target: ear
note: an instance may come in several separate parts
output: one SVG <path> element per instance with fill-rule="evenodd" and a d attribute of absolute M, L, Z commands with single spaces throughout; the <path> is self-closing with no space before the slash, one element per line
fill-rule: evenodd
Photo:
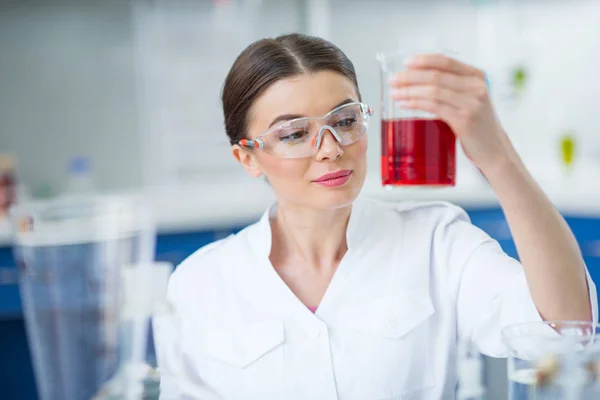
<path fill-rule="evenodd" d="M 232 153 L 234 157 L 245 169 L 250 176 L 254 177 L 258 177 L 262 175 L 262 171 L 260 170 L 260 166 L 251 150 L 246 149 L 236 144 L 232 146 Z"/>

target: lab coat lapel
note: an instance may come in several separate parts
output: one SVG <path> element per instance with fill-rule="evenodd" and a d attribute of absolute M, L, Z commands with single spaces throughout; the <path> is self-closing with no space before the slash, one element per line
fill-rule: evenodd
<path fill-rule="evenodd" d="M 240 244 L 241 248 L 233 254 L 228 254 L 227 257 L 233 257 L 237 266 L 235 282 L 236 289 L 240 294 L 239 299 L 240 307 L 247 308 L 259 318 L 264 319 L 281 318 L 293 315 L 300 315 L 315 318 L 312 314 L 296 297 L 278 275 L 271 264 L 269 258 L 271 246 L 271 235 L 270 218 L 277 204 L 273 204 L 265 212 L 257 224 L 253 225 L 248 232 L 248 240 Z"/>
<path fill-rule="evenodd" d="M 349 233 L 354 241 L 360 242 L 354 251 L 349 281 L 340 308 L 339 317 L 357 328 L 374 332 L 391 337 L 400 337 L 409 332 L 432 314 L 434 309 L 430 291 L 430 270 L 432 266 L 430 242 L 430 238 L 419 234 L 418 227 L 405 220 L 402 214 L 389 205 L 371 201 L 365 201 L 362 206 L 360 218 Z"/>

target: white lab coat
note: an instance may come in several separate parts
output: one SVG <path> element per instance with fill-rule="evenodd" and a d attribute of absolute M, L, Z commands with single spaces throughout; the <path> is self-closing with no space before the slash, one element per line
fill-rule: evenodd
<path fill-rule="evenodd" d="M 443 202 L 390 204 L 358 199 L 353 207 L 347 231 L 348 250 L 340 264 L 315 314 L 302 304 L 282 280 L 269 262 L 271 239 L 269 216 L 275 208 L 266 211 L 262 219 L 239 233 L 200 249 L 181 264 L 170 278 L 168 297 L 176 312 L 176 322 L 156 325 L 156 337 L 162 383 L 162 399 L 187 399 L 334 400 L 453 399 L 457 379 L 456 358 L 458 339 L 471 339 L 483 354 L 501 357 L 506 355 L 500 333 L 502 328 L 515 323 L 542 320 L 531 298 L 521 265 L 503 252 L 495 240 L 471 224 L 466 213 L 458 207 Z M 593 314 L 597 318 L 595 286 L 588 276 Z"/>

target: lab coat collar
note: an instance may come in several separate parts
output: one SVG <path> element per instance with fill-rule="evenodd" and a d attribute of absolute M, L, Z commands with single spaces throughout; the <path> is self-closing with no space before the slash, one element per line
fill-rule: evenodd
<path fill-rule="evenodd" d="M 275 215 L 277 208 L 277 202 L 275 202 L 266 209 L 258 223 L 258 235 L 251 235 L 252 246 L 261 257 L 269 257 L 272 243 L 272 233 L 270 221 Z M 356 199 L 353 203 L 349 220 L 346 232 L 347 245 L 350 250 L 358 245 L 365 230 L 360 228 L 361 222 L 361 217 L 364 212 L 364 200 L 360 199 Z"/>
<path fill-rule="evenodd" d="M 268 319 L 275 315 L 281 317 L 293 315 L 305 321 L 337 321 L 343 324 L 349 324 L 360 330 L 370 330 L 380 335 L 398 338 L 414 328 L 434 312 L 430 289 L 430 263 L 429 252 L 414 248 L 426 242 L 413 240 L 414 230 L 405 228 L 401 214 L 396 212 L 394 206 L 385 206 L 367 199 L 354 201 L 347 230 L 348 251 L 341 262 L 319 306 L 316 316 L 306 308 L 282 281 L 269 261 L 272 240 L 270 222 L 278 204 L 272 204 L 247 234 L 246 249 L 256 257 L 256 268 L 249 268 L 246 259 L 248 253 L 242 248 L 230 248 L 223 253 L 229 263 L 236 266 L 235 272 L 236 292 L 247 294 L 243 298 L 244 307 L 252 308 L 253 312 L 246 314 L 255 319 Z M 345 290 L 352 281 L 356 285 L 350 290 Z M 232 257 L 237 260 L 232 263 Z"/>

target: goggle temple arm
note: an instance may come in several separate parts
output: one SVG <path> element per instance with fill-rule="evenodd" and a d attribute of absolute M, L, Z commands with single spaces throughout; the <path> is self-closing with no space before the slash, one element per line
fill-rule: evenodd
<path fill-rule="evenodd" d="M 246 148 L 254 148 L 261 149 L 263 148 L 263 144 L 262 140 L 258 139 L 251 140 L 253 139 L 242 139 L 239 141 L 239 145 Z"/>

